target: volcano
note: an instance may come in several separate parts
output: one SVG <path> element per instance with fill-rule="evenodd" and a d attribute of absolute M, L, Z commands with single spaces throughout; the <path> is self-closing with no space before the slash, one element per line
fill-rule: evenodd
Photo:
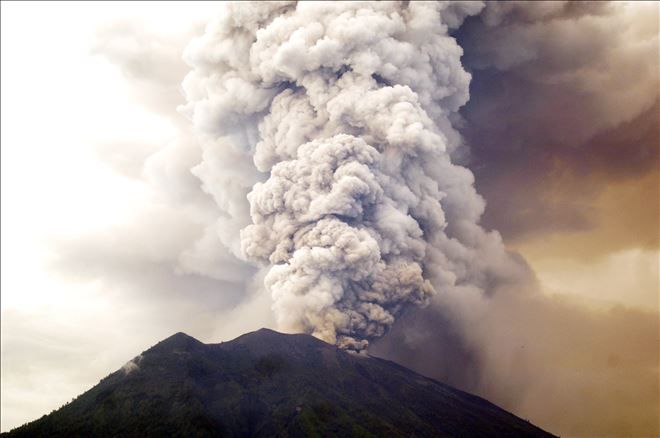
<path fill-rule="evenodd" d="M 183 333 L 177 333 L 144 352 L 66 405 L 50 414 L 2 435 L 6 437 L 70 437 L 81 436 L 162 437 L 167 436 L 196 437 L 276 437 L 343 436 L 376 437 L 548 437 L 552 435 L 483 399 L 440 383 L 387 360 L 348 352 L 308 335 L 279 333 L 268 329 L 261 329 L 230 341 L 217 344 L 205 344 Z"/>

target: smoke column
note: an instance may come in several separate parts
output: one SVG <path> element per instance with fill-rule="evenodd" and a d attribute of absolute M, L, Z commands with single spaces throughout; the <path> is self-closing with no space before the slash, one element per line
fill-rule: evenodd
<path fill-rule="evenodd" d="M 448 33 L 484 7 L 480 3 L 428 2 L 344 2 L 261 3 L 228 4 L 225 13 L 188 47 L 184 58 L 193 67 L 183 83 L 188 103 L 182 110 L 192 119 L 203 151 L 203 162 L 193 170 L 224 213 L 216 226 L 222 242 L 238 256 L 267 265 L 265 285 L 272 295 L 274 311 L 281 329 L 306 332 L 348 349 L 363 350 L 370 340 L 383 335 L 408 305 L 423 305 L 437 293 L 488 292 L 526 270 L 506 253 L 498 233 L 484 231 L 479 224 L 485 203 L 475 190 L 472 172 L 454 162 L 460 150 L 460 137 L 451 124 L 469 97 L 470 76 L 461 66 L 462 49 Z"/>

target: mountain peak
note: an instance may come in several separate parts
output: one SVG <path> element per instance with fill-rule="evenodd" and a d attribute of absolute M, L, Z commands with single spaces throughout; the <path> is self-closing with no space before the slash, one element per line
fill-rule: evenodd
<path fill-rule="evenodd" d="M 242 335 L 229 342 L 242 342 L 256 340 L 266 340 L 284 342 L 304 342 L 304 340 L 330 345 L 313 336 L 308 334 L 298 333 L 293 334 L 280 332 L 267 328 L 260 328 L 260 329 Z"/>
<path fill-rule="evenodd" d="M 256 331 L 245 334 L 231 341 L 220 344 L 224 349 L 228 350 L 239 349 L 239 348 L 246 349 L 256 356 L 267 355 L 284 355 L 292 359 L 296 358 L 300 359 L 305 356 L 313 355 L 322 350 L 326 351 L 326 354 L 334 354 L 334 352 L 344 354 L 344 352 L 336 347 L 310 335 L 306 334 L 291 334 L 281 333 L 267 328 L 263 328 Z"/>
<path fill-rule="evenodd" d="M 182 332 L 178 332 L 173 335 L 163 340 L 145 352 L 146 353 L 153 352 L 157 352 L 190 351 L 199 348 L 203 348 L 204 344 L 196 339 Z"/>
<path fill-rule="evenodd" d="M 177 340 L 187 339 L 191 339 L 196 340 L 195 338 L 183 332 L 178 332 L 162 341 L 163 342 L 170 340 L 179 339 Z"/>
<path fill-rule="evenodd" d="M 292 334 L 279 332 L 269 328 L 262 327 L 260 329 L 250 332 L 244 334 L 234 339 L 234 341 L 241 339 L 256 337 L 273 339 L 276 338 L 284 339 L 289 338 L 289 339 L 300 338 L 304 337 L 307 338 L 313 338 L 313 336 L 306 334 L 300 333 Z"/>
<path fill-rule="evenodd" d="M 240 336 L 229 342 L 233 342 L 235 341 L 259 338 L 262 339 L 283 339 L 287 336 L 292 336 L 287 334 L 283 333 L 264 327 L 254 331 L 246 333 Z"/>

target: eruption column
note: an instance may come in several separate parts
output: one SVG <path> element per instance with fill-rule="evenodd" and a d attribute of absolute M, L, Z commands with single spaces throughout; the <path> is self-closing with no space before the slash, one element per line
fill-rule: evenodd
<path fill-rule="evenodd" d="M 500 267 L 510 262 L 496 233 L 486 233 L 477 225 L 485 204 L 474 189 L 472 172 L 451 162 L 461 140 L 450 122 L 468 98 L 469 76 L 460 63 L 461 49 L 447 31 L 483 7 L 477 3 L 314 2 L 274 3 L 230 4 L 221 18 L 208 27 L 205 36 L 191 44 L 185 56 L 193 68 L 184 83 L 189 103 L 185 109 L 195 123 L 206 157 L 236 158 L 236 162 L 219 159 L 200 164 L 197 173 L 207 189 L 226 204 L 227 222 L 241 223 L 241 207 L 226 200 L 245 198 L 224 193 L 214 182 L 234 166 L 242 167 L 249 158 L 263 176 L 241 186 L 249 202 L 250 224 L 241 229 L 240 240 L 243 256 L 270 266 L 264 281 L 274 300 L 273 307 L 281 329 L 307 332 L 346 348 L 362 350 L 370 339 L 383 335 L 407 304 L 424 305 L 435 293 L 459 286 L 486 289 Z"/>

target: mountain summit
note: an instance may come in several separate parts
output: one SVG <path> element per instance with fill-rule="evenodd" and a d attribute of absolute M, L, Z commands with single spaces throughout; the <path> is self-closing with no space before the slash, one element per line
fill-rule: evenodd
<path fill-rule="evenodd" d="M 290 335 L 262 329 L 219 344 L 205 344 L 183 333 L 177 333 L 144 352 L 70 403 L 48 415 L 2 435 L 3 437 L 146 436 L 216 437 L 306 437 L 310 436 L 411 437 L 498 437 L 505 436 L 548 437 L 552 435 L 480 398 L 452 388 L 386 360 L 347 352 L 308 335 L 298 334 Z"/>

